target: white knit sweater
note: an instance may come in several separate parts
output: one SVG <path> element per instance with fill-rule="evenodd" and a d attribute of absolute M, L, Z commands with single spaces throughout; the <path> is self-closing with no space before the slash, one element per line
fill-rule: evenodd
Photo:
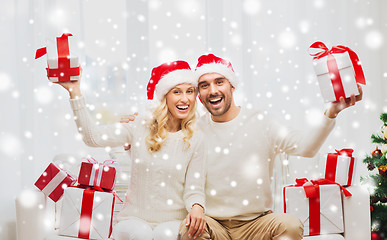
<path fill-rule="evenodd" d="M 311 157 L 315 155 L 333 128 L 336 120 L 323 116 L 318 126 L 300 131 L 291 130 L 280 124 L 273 118 L 262 112 L 241 108 L 239 115 L 229 122 L 219 123 L 212 121 L 209 112 L 199 120 L 198 125 L 206 135 L 204 140 L 208 148 L 208 164 L 206 188 L 206 194 L 207 214 L 217 219 L 229 219 L 244 220 L 253 219 L 272 207 L 272 200 L 271 183 L 275 156 L 280 152 L 284 152 L 290 155 L 297 155 L 307 157 Z"/>
<path fill-rule="evenodd" d="M 161 149 L 152 155 L 148 152 L 145 139 L 149 132 L 146 119 L 138 117 L 134 122 L 122 123 L 100 126 L 93 124 L 86 109 L 85 101 L 83 97 L 77 99 L 69 99 L 74 113 L 76 123 L 85 143 L 89 146 L 96 147 L 111 147 L 122 146 L 127 143 L 131 145 L 131 155 L 132 165 L 130 182 L 123 208 L 117 216 L 118 222 L 132 216 L 140 218 L 152 224 L 176 220 L 183 220 L 195 202 L 205 207 L 204 189 L 206 170 L 206 151 L 200 132 L 196 131 L 193 137 L 189 140 L 191 145 L 188 151 L 183 140 L 184 135 L 182 131 L 168 134 L 166 141 Z"/>

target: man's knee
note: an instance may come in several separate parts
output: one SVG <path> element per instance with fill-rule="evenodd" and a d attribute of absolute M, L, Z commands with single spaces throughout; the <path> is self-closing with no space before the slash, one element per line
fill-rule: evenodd
<path fill-rule="evenodd" d="M 190 239 L 188 237 L 188 228 L 186 227 L 185 220 L 180 224 L 179 231 L 178 240 L 186 240 Z"/>
<path fill-rule="evenodd" d="M 278 220 L 279 222 L 278 229 L 279 234 L 280 233 L 278 238 L 274 238 L 280 240 L 285 240 L 289 239 L 294 240 L 302 239 L 303 234 L 304 230 L 304 226 L 302 222 L 295 216 L 288 214 L 281 214 L 281 216 Z"/>
<path fill-rule="evenodd" d="M 188 227 L 186 227 L 185 223 L 185 219 L 181 224 L 179 229 L 179 233 L 178 240 L 193 240 L 193 239 L 192 235 L 190 239 L 188 236 Z M 209 236 L 208 231 L 208 227 L 207 225 L 202 235 L 196 238 L 195 240 L 205 240 L 210 239 Z"/>

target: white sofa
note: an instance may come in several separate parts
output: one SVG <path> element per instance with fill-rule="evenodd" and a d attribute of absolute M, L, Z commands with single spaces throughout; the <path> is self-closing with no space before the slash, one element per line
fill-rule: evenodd
<path fill-rule="evenodd" d="M 58 236 L 55 229 L 58 224 L 59 207 L 55 207 L 54 203 L 46 198 L 44 194 L 37 190 L 28 190 L 21 193 L 16 200 L 17 226 L 17 230 L 18 240 L 71 240 L 79 238 L 73 238 Z M 371 235 L 370 226 L 369 192 L 360 186 L 353 185 L 347 188 L 354 196 L 347 198 L 343 198 L 344 224 L 345 234 L 334 234 L 304 237 L 305 240 L 369 240 Z M 277 206 L 274 206 L 275 211 L 281 211 L 281 199 L 278 194 L 281 185 L 285 183 L 289 183 L 289 178 L 292 178 L 288 168 L 284 170 L 281 158 L 277 163 L 275 180 L 273 185 L 278 187 L 274 191 L 278 201 Z M 127 156 L 118 154 L 114 156 L 118 158 Z M 28 198 L 28 204 L 25 203 Z M 284 181 L 285 177 L 288 180 Z"/>

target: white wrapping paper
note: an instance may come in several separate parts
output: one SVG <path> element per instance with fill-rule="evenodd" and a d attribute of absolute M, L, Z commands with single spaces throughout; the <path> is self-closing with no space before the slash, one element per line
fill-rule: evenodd
<path fill-rule="evenodd" d="M 320 193 L 320 234 L 335 233 L 340 233 L 344 232 L 343 221 L 342 201 L 340 189 L 338 185 L 331 184 L 327 185 L 319 185 Z M 286 187 L 285 191 L 286 211 L 288 213 L 298 217 L 304 225 L 304 235 L 310 235 L 309 228 L 309 199 L 306 197 L 305 192 L 303 187 Z"/>

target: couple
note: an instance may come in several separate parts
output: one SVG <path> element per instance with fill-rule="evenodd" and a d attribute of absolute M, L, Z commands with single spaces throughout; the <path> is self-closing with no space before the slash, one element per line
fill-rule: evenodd
<path fill-rule="evenodd" d="M 183 61 L 167 63 L 153 69 L 151 78 L 147 86 L 148 99 L 156 99 L 160 102 L 150 119 L 138 117 L 132 122 L 102 126 L 93 125 L 86 110 L 85 101 L 81 94 L 79 82 L 58 83 L 69 91 L 76 122 L 86 144 L 95 147 L 131 145 L 131 155 L 132 165 L 131 180 L 123 208 L 118 215 L 113 235 L 114 239 L 209 239 L 216 240 L 239 239 L 302 239 L 303 225 L 297 218 L 288 214 L 273 213 L 270 209 L 272 205 L 271 181 L 275 156 L 279 153 L 309 157 L 314 156 L 334 126 L 335 118 L 340 111 L 354 104 L 362 98 L 362 91 L 359 85 L 360 96 L 355 96 L 332 103 L 321 117 L 321 124 L 305 132 L 290 130 L 264 112 L 237 106 L 234 102 L 233 95 L 238 83 L 231 63 L 212 54 L 200 56 L 195 72 L 191 71 L 189 65 Z M 195 99 L 197 94 L 208 112 L 195 123 Z"/>

